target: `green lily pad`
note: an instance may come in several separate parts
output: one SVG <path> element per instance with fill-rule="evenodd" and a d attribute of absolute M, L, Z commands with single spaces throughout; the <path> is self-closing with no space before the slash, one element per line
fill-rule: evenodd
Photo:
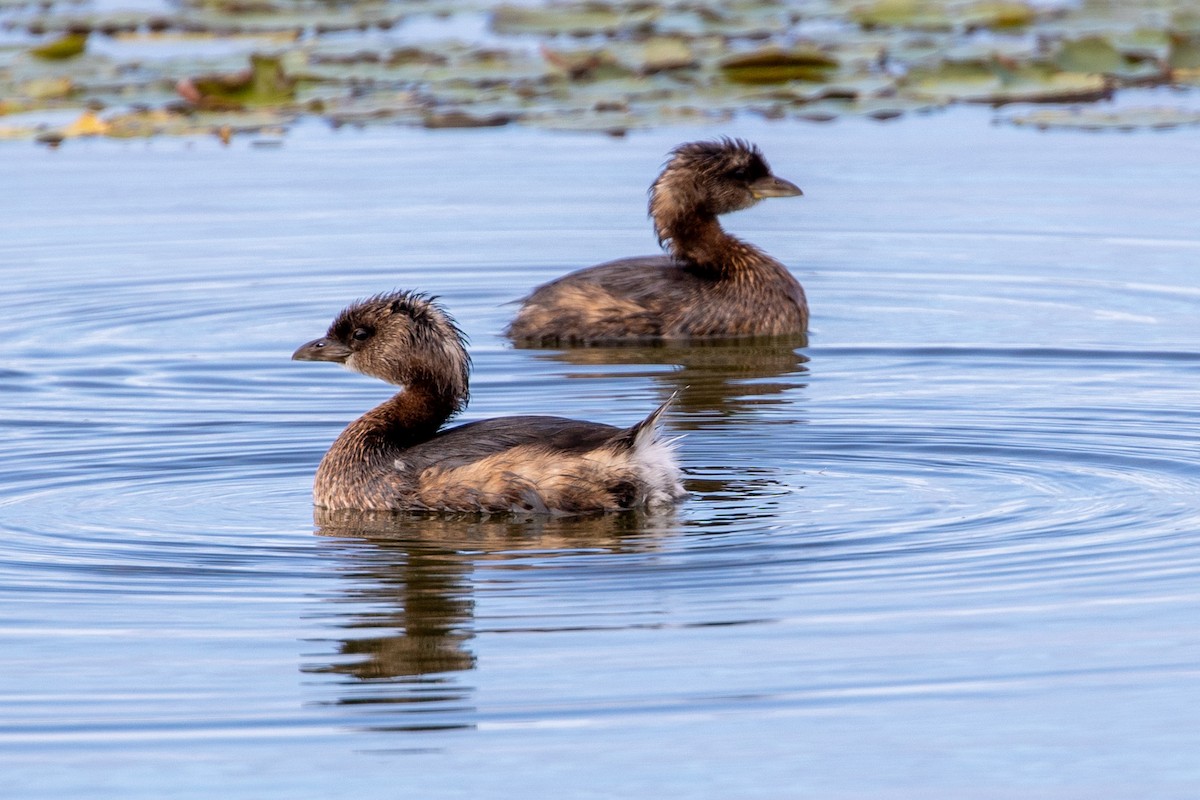
<path fill-rule="evenodd" d="M 1167 63 L 1172 70 L 1200 71 L 1200 34 L 1187 34 L 1177 33 L 1170 36 L 1170 48 Z"/>
<path fill-rule="evenodd" d="M 55 76 L 45 76 L 31 79 L 20 84 L 16 88 L 18 94 L 22 97 L 33 100 L 46 100 L 66 98 L 75 92 L 77 86 L 69 76 L 57 75 Z"/>
<path fill-rule="evenodd" d="M 1127 79 L 1141 79 L 1161 75 L 1163 67 L 1158 60 L 1151 55 L 1142 54 L 1128 55 L 1120 51 L 1107 37 L 1090 36 L 1085 38 L 1063 41 L 1054 59 L 1054 65 L 1066 72 L 1097 73 Z"/>
<path fill-rule="evenodd" d="M 1163 64 L 1167 62 L 1170 45 L 1170 40 L 1166 31 L 1147 28 L 1139 28 L 1131 30 L 1113 32 L 1108 35 L 1114 46 L 1128 59 L 1152 59 Z"/>
<path fill-rule="evenodd" d="M 1088 108 L 1052 109 L 1043 109 L 1011 117 L 1009 121 L 1013 124 L 1043 129 L 1113 130 L 1163 129 L 1189 125 L 1200 125 L 1200 112 L 1178 108 L 1144 107 L 1112 111 Z"/>
<path fill-rule="evenodd" d="M 875 0 L 875 2 L 851 10 L 851 19 L 866 28 L 891 27 L 931 31 L 948 31 L 957 28 L 973 29 L 982 28 L 1003 30 L 1027 26 L 1036 21 L 1038 15 L 1034 7 L 1016 0 L 986 0 L 970 3 L 939 2 L 935 0 Z"/>
<path fill-rule="evenodd" d="M 989 63 L 978 60 L 966 61 L 948 61 L 931 68 L 914 69 L 900 82 L 906 94 L 919 98 L 940 102 L 986 98 L 999 91 L 1002 86 L 1002 78 Z"/>
<path fill-rule="evenodd" d="M 601 3 L 552 4 L 542 7 L 503 5 L 496 8 L 492 15 L 491 26 L 494 31 L 501 34 L 580 35 L 613 34 L 621 31 L 644 30 L 661 14 L 657 8 L 647 5 L 625 9 Z"/>
<path fill-rule="evenodd" d="M 1007 0 L 986 0 L 968 5 L 961 13 L 961 22 L 969 28 L 984 28 L 999 30 L 1022 28 L 1036 22 L 1037 12 L 1033 6 L 1023 2 L 1014 2 Z"/>
<path fill-rule="evenodd" d="M 671 37 L 654 37 L 617 50 L 615 54 L 620 62 L 642 74 L 649 74 L 666 71 L 691 68 L 697 65 L 697 58 L 691 46 L 683 39 Z"/>
<path fill-rule="evenodd" d="M 1171 31 L 1182 34 L 1200 34 L 1200 10 L 1194 3 L 1184 2 L 1172 11 L 1169 26 Z"/>
<path fill-rule="evenodd" d="M 435 129 L 440 128 L 464 128 L 497 127 L 506 125 L 513 121 L 514 116 L 502 113 L 482 114 L 474 114 L 456 109 L 441 111 L 430 111 L 423 116 L 423 127 Z"/>
<path fill-rule="evenodd" d="M 1102 75 L 1077 72 L 1062 72 L 1052 66 L 1042 65 L 974 61 L 970 62 L 948 62 L 935 69 L 914 71 L 903 83 L 904 92 L 914 98 L 942 102 L 990 103 L 998 105 L 1016 102 L 1081 102 L 1102 99 L 1111 95 L 1112 87 Z"/>
<path fill-rule="evenodd" d="M 572 80 L 596 80 L 630 75 L 634 72 L 620 64 L 614 55 L 604 49 L 570 50 L 558 50 L 543 46 L 542 55 L 550 66 Z"/>
<path fill-rule="evenodd" d="M 191 2 L 178 19 L 178 26 L 195 31 L 247 33 L 272 31 L 301 33 L 307 31 L 323 34 L 355 31 L 371 27 L 386 28 L 392 27 L 404 19 L 406 12 L 392 4 L 375 2 L 359 2 L 342 4 L 320 3 L 303 0 L 281 2 Z"/>
<path fill-rule="evenodd" d="M 69 33 L 61 37 L 42 45 L 30 49 L 30 53 L 37 58 L 56 61 L 70 59 L 80 55 L 85 51 L 88 38 L 88 33 Z"/>
<path fill-rule="evenodd" d="M 724 119 L 736 114 L 823 119 L 849 115 L 886 119 L 951 103 L 1084 102 L 1102 99 L 1133 85 L 1200 85 L 1200 9 L 1195 0 L 1161 0 L 1121 3 L 1110 0 L 868 0 L 674 0 L 669 5 L 637 0 L 511 0 L 497 7 L 474 0 L 181 0 L 161 10 L 118 11 L 120 0 L 0 0 L 0 27 L 10 33 L 0 48 L 0 114 L 32 114 L 36 131 L 69 143 L 71 130 L 99 135 L 186 135 L 211 132 L 197 117 L 225 111 L 220 130 L 236 130 L 235 118 L 259 125 L 258 112 L 290 119 L 300 114 L 322 117 L 333 124 L 465 125 L 506 121 L 611 133 L 645 126 Z M 382 31 L 411 16 L 466 19 L 465 32 L 484 15 L 490 27 L 472 42 L 421 39 L 401 42 Z M 40 57 L 29 42 L 66 42 L 68 34 L 85 38 L 84 49 L 69 58 Z M 81 116 L 89 99 L 100 107 L 144 109 L 130 116 L 77 117 L 75 129 L 56 127 L 71 112 Z M 173 86 L 193 105 L 188 114 L 173 113 L 179 102 Z M 246 52 L 272 52 L 246 63 Z M 27 122 L 10 115 L 13 127 Z"/>
<path fill-rule="evenodd" d="M 1006 75 L 1000 91 L 987 98 L 980 98 L 975 102 L 986 102 L 998 105 L 1018 102 L 1041 103 L 1072 102 L 1091 102 L 1111 97 L 1113 90 L 1112 84 L 1101 75 L 1076 72 L 1061 72 L 1049 67 L 1037 65 L 1025 65 Z"/>
<path fill-rule="evenodd" d="M 773 84 L 795 80 L 822 81 L 828 78 L 832 70 L 838 66 L 838 60 L 815 47 L 802 46 L 786 50 L 773 45 L 747 53 L 739 54 L 725 58 L 718 65 L 725 79 L 735 83 L 752 84 Z"/>
<path fill-rule="evenodd" d="M 655 20 L 655 28 L 659 33 L 697 38 L 709 36 L 727 41 L 736 39 L 761 41 L 772 38 L 792 24 L 797 13 L 776 0 L 725 0 L 721 2 L 691 2 L 667 7 L 662 15 Z"/>
<path fill-rule="evenodd" d="M 234 110 L 256 106 L 273 106 L 289 103 L 295 98 L 296 80 L 284 72 L 281 57 L 256 54 L 251 56 L 251 65 L 249 69 L 233 74 L 209 74 L 181 80 L 177 88 L 182 97 L 197 108 L 215 110 Z"/>
<path fill-rule="evenodd" d="M 1090 36 L 1084 38 L 1066 41 L 1062 43 L 1054 60 L 1057 66 L 1064 71 L 1103 73 L 1117 73 L 1125 66 L 1125 60 L 1111 42 L 1101 36 Z"/>
<path fill-rule="evenodd" d="M 899 27 L 926 30 L 948 30 L 953 27 L 954 21 L 942 5 L 922 0 L 877 0 L 871 4 L 854 9 L 850 15 L 852 20 L 865 28 L 886 27 Z"/>

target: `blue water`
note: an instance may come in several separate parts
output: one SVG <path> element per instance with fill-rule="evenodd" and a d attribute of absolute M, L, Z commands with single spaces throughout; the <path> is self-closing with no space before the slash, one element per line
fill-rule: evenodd
<path fill-rule="evenodd" d="M 664 129 L 613 140 L 525 131 L 295 130 L 277 148 L 211 141 L 71 142 L 57 152 L 5 143 L 0 175 L 8 201 L 0 222 L 0 420 L 0 771 L 13 798 L 175 798 L 482 797 L 875 798 L 1195 797 L 1200 790 L 1200 393 L 1199 130 L 1120 135 L 1044 133 L 988 124 L 989 112 L 967 109 L 890 123 L 766 124 Z M 469 333 L 476 367 L 468 419 L 541 411 L 628 425 L 677 388 L 683 400 L 669 416 L 693 494 L 674 516 L 570 520 L 313 518 L 308 486 L 319 457 L 344 424 L 387 396 L 390 388 L 331 366 L 287 360 L 352 298 L 398 287 L 436 292 Z M 526 289 L 576 266 L 656 250 L 645 214 L 645 189 L 672 145 L 720 133 L 750 137 L 806 197 L 766 202 L 725 222 L 789 265 L 806 286 L 814 314 L 809 344 L 573 352 L 513 350 L 497 335 Z"/>

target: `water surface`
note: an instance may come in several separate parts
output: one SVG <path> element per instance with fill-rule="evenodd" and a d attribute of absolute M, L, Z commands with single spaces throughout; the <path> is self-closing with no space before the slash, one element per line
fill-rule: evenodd
<path fill-rule="evenodd" d="M 1131 135 L 1047 134 L 985 125 L 985 112 L 965 110 L 895 123 L 767 124 L 644 132 L 617 141 L 519 131 L 297 130 L 277 148 L 203 141 L 79 142 L 55 152 L 8 146 L 3 171 L 9 210 L 0 220 L 3 451 L 0 455 L 0 742 L 6 782 L 19 797 L 650 797 L 1192 797 L 1199 789 L 1200 456 L 1197 452 L 1200 131 Z M 345 423 L 389 394 L 387 387 L 328 365 L 288 362 L 352 298 L 399 287 L 436 292 L 470 334 L 476 367 L 468 419 L 541 411 L 628 425 L 675 389 L 683 394 L 667 425 L 679 434 L 692 497 L 672 516 L 578 520 L 313 517 L 308 482 L 324 449 Z M 814 326 L 808 342 L 607 351 L 516 351 L 497 337 L 522 292 L 570 268 L 656 249 L 644 212 L 646 186 L 674 143 L 719 133 L 749 136 L 806 197 L 771 201 L 726 219 L 729 228 L 790 264 L 809 292 Z"/>

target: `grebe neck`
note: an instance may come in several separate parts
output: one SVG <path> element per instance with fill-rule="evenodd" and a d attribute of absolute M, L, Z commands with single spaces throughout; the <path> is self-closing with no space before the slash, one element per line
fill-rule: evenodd
<path fill-rule="evenodd" d="M 724 230 L 716 216 L 707 212 L 691 210 L 669 218 L 656 220 L 656 232 L 671 254 L 687 264 L 688 270 L 713 279 L 733 279 L 740 273 L 755 266 L 756 262 L 769 258 L 759 249 L 731 235 Z"/>
<path fill-rule="evenodd" d="M 394 453 L 406 447 L 428 440 L 460 408 L 457 402 L 435 391 L 430 385 L 418 383 L 406 388 L 350 424 L 337 439 L 330 453 L 337 449 L 348 449 L 369 458 L 377 455 L 384 460 L 394 458 Z"/>

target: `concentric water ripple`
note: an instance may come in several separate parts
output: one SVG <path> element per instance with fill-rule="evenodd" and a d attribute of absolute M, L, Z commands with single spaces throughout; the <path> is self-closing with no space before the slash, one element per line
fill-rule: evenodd
<path fill-rule="evenodd" d="M 398 773 L 422 776 L 428 796 L 568 796 L 602 768 L 609 796 L 643 796 L 669 772 L 686 796 L 889 796 L 899 787 L 934 787 L 920 796 L 963 796 L 1021 775 L 1028 783 L 996 796 L 1055 796 L 1065 780 L 1087 797 L 1119 796 L 1131 773 L 1163 797 L 1200 783 L 1193 756 L 1200 562 L 1200 336 L 1194 322 L 1200 290 L 1191 271 L 1200 242 L 1182 214 L 1138 210 L 1178 207 L 1200 177 L 1108 138 L 1039 139 L 1056 157 L 1027 154 L 1028 134 L 989 130 L 987 154 L 950 140 L 930 154 L 922 122 L 881 132 L 869 126 L 795 130 L 765 126 L 752 132 L 782 174 L 803 169 L 804 206 L 764 206 L 730 219 L 730 227 L 795 266 L 815 309 L 809 340 L 561 352 L 511 349 L 497 337 L 519 294 L 568 267 L 654 248 L 641 211 L 646 179 L 676 139 L 713 131 L 671 132 L 597 144 L 583 177 L 577 141 L 536 135 L 303 134 L 276 153 L 197 149 L 177 156 L 183 201 L 144 164 L 164 154 L 68 147 L 53 172 L 75 220 L 35 192 L 23 218 L 0 221 L 0 256 L 15 264 L 0 309 L 7 358 L 0 366 L 0 630 L 10 655 L 0 696 L 0 738 L 18 784 L 52 796 L 185 796 L 231 762 L 249 776 L 234 794 L 259 797 L 376 793 Z M 667 424 L 679 441 L 691 498 L 673 514 L 570 519 L 313 515 L 308 487 L 318 459 L 341 427 L 392 389 L 327 365 L 291 364 L 288 356 L 354 297 L 399 286 L 436 291 L 470 334 L 476 368 L 467 420 L 508 413 L 557 413 L 626 425 L 677 393 Z M 471 146 L 481 169 L 449 187 L 434 170 Z M 1104 182 L 1073 160 L 1081 153 L 1141 164 Z M 966 208 L 958 181 L 969 162 L 975 181 L 1005 186 Z M 132 766 L 106 783 L 94 780 L 117 757 Z M 1125 196 L 1126 208 L 1094 203 L 1095 194 Z M 744 792 L 747 764 L 765 791 Z M 1055 168 L 1059 182 L 1050 197 L 1040 177 Z"/>

